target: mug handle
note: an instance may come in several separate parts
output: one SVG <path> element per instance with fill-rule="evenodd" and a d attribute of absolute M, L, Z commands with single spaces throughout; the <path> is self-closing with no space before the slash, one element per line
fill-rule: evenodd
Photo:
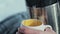
<path fill-rule="evenodd" d="M 45 25 L 45 29 L 44 30 L 47 28 L 53 29 L 51 28 L 53 27 L 49 25 Z"/>

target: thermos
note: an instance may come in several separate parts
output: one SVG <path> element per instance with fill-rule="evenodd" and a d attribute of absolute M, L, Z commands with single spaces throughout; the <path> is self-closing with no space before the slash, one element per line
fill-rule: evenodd
<path fill-rule="evenodd" d="M 30 14 L 30 18 L 33 19 L 38 19 L 42 21 L 43 22 L 45 23 L 43 24 L 48 24 L 52 26 L 53 30 L 57 32 L 57 34 L 59 34 L 59 31 L 58 22 L 59 24 L 58 19 L 58 14 L 59 4 L 58 0 L 26 0 L 26 5 L 28 10 Z"/>

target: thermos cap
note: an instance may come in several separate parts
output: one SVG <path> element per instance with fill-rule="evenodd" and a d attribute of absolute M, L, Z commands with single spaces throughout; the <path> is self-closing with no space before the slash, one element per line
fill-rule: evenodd
<path fill-rule="evenodd" d="M 57 0 L 26 0 L 26 3 L 28 7 L 36 6 L 37 7 L 44 7 L 50 5 L 51 5 L 57 2 Z"/>

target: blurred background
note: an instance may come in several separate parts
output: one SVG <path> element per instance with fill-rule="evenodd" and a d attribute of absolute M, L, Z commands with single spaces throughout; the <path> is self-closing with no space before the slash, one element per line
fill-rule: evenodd
<path fill-rule="evenodd" d="M 7 18 L 7 17 L 17 13 L 26 11 L 26 7 L 25 0 L 0 0 L 0 22 Z"/>

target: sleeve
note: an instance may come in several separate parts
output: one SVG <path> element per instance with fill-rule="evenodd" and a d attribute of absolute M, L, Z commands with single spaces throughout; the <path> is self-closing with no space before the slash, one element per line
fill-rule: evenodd
<path fill-rule="evenodd" d="M 16 33 L 18 29 L 19 26 L 20 28 L 20 25 L 21 21 L 25 19 L 29 19 L 30 18 L 29 13 L 25 12 L 21 12 L 23 13 L 19 13 L 15 15 L 11 16 L 10 16 L 6 19 L 0 23 L 1 24 L 0 27 L 0 34 L 16 34 Z"/>

